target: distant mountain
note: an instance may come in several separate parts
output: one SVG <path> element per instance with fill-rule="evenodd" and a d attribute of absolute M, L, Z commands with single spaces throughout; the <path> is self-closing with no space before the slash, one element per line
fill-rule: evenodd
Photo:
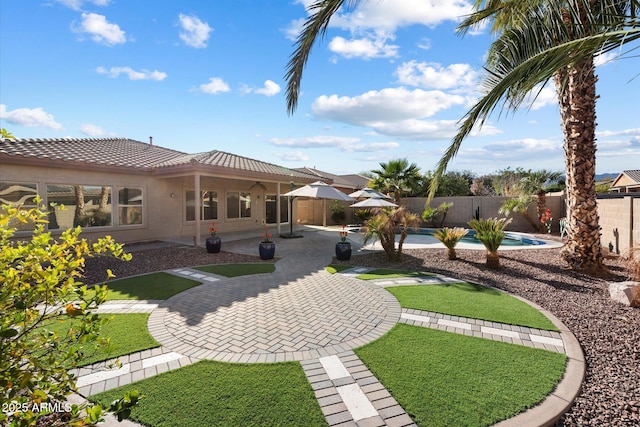
<path fill-rule="evenodd" d="M 619 174 L 620 173 L 604 173 L 600 174 L 597 174 L 595 175 L 596 181 L 606 181 L 615 179 Z"/>

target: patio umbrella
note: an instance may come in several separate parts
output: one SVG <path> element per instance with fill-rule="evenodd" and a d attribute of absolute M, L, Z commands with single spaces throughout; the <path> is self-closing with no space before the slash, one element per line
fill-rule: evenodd
<path fill-rule="evenodd" d="M 355 198 L 372 198 L 391 199 L 391 197 L 385 194 L 370 188 L 363 188 L 352 193 L 348 196 Z"/>
<path fill-rule="evenodd" d="M 305 197 L 323 199 L 323 226 L 326 226 L 326 199 L 332 200 L 355 201 L 353 198 L 321 181 L 317 181 L 315 182 L 304 186 L 284 194 L 283 196 L 300 197 Z"/>
<path fill-rule="evenodd" d="M 371 208 L 392 207 L 397 207 L 398 205 L 394 203 L 390 202 L 379 197 L 372 197 L 362 201 L 349 206 L 355 208 Z"/>

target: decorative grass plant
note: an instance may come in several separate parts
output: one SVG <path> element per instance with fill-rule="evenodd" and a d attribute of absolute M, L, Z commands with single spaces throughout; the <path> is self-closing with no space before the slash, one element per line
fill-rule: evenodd
<path fill-rule="evenodd" d="M 437 229 L 433 232 L 433 236 L 445 245 L 447 249 L 448 260 L 453 260 L 457 259 L 457 255 L 455 249 L 455 247 L 458 243 L 468 232 L 468 230 L 458 227 L 453 228 L 446 227 Z"/>

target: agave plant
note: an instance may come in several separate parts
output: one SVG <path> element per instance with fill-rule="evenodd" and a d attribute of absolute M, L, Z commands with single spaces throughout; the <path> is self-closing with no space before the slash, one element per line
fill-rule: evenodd
<path fill-rule="evenodd" d="M 455 260 L 457 257 L 455 247 L 460 240 L 468 233 L 468 230 L 460 227 L 451 228 L 447 227 L 438 229 L 433 232 L 433 236 L 445 245 L 447 249 L 448 260 Z"/>
<path fill-rule="evenodd" d="M 486 257 L 486 265 L 492 269 L 499 269 L 499 256 L 497 251 L 499 247 L 506 235 L 504 229 L 511 221 L 511 219 L 505 218 L 489 218 L 487 219 L 474 219 L 468 222 L 468 224 L 472 229 L 476 231 L 476 238 L 482 242 L 487 250 Z"/>

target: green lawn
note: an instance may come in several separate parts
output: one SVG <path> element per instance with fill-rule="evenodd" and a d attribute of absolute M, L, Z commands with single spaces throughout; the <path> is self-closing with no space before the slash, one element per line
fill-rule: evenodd
<path fill-rule="evenodd" d="M 432 273 L 424 272 L 411 272 L 402 270 L 386 269 L 375 269 L 357 276 L 358 279 L 365 280 L 391 279 L 398 278 L 418 278 L 432 276 L 434 275 Z"/>
<path fill-rule="evenodd" d="M 197 267 L 195 268 L 201 271 L 219 275 L 226 277 L 233 277 L 256 274 L 271 273 L 275 271 L 275 264 L 271 263 L 249 264 L 222 264 Z"/>
<path fill-rule="evenodd" d="M 107 283 L 109 291 L 107 296 L 107 300 L 145 300 L 152 299 L 163 300 L 192 287 L 199 285 L 200 282 L 176 276 L 163 272 L 159 272 L 117 280 Z"/>
<path fill-rule="evenodd" d="M 325 268 L 328 273 L 334 274 L 348 269 L 353 268 L 352 266 L 348 265 L 342 265 L 330 264 Z"/>
<path fill-rule="evenodd" d="M 202 361 L 195 364 L 146 379 L 142 381 L 92 396 L 92 400 L 107 406 L 126 391 L 137 389 L 144 397 L 133 411 L 130 418 L 135 421 L 155 427 L 250 426 L 326 426 L 325 420 L 311 388 L 299 363 L 293 362 L 273 364 L 235 364 L 212 361 Z"/>
<path fill-rule="evenodd" d="M 101 347 L 94 349 L 94 343 L 84 344 L 85 357 L 82 360 L 80 366 L 88 365 L 94 363 L 110 359 L 135 352 L 157 347 L 160 345 L 148 332 L 147 325 L 149 314 L 115 314 L 113 315 L 100 315 L 101 318 L 106 318 L 110 319 L 103 325 L 99 336 L 102 338 L 111 338 L 109 346 L 105 348 Z M 78 322 L 73 319 L 69 319 L 64 321 L 58 321 L 48 324 L 46 328 L 63 336 Z M 76 344 L 76 346 L 82 346 L 82 344 Z"/>
<path fill-rule="evenodd" d="M 510 344 L 402 324 L 398 324 L 388 333 L 376 341 L 355 350 L 357 354 L 419 426 L 440 427 L 460 426 L 473 427 L 488 426 L 517 414 L 535 405 L 552 391 L 563 375 L 566 357 L 562 354 Z"/>
<path fill-rule="evenodd" d="M 466 283 L 454 283 L 452 284 L 400 286 L 389 287 L 385 288 L 398 299 L 402 307 L 491 321 L 554 331 L 558 330 L 552 322 L 536 309 L 525 303 L 507 294 L 488 287 Z"/>

